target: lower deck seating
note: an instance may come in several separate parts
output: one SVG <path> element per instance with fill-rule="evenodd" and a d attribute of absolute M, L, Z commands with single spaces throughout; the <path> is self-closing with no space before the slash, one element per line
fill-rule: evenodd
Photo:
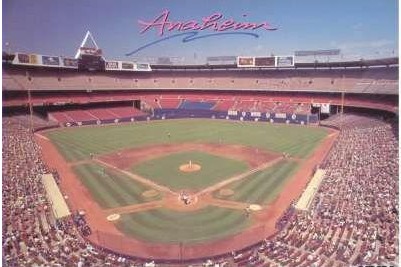
<path fill-rule="evenodd" d="M 107 120 L 128 118 L 132 118 L 140 116 L 144 116 L 147 114 L 140 110 L 133 107 L 114 107 L 112 108 L 108 108 L 81 110 L 66 111 L 56 112 L 49 113 L 49 119 L 61 123 L 84 122 L 102 120 Z"/>

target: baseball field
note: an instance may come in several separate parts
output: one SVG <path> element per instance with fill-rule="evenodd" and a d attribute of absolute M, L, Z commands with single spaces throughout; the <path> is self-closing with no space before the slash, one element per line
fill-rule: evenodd
<path fill-rule="evenodd" d="M 179 242 L 191 244 L 222 239 L 240 233 L 257 222 L 257 213 L 267 209 L 281 193 L 285 192 L 287 184 L 322 142 L 329 133 L 323 128 L 248 122 L 237 122 L 217 120 L 188 119 L 163 121 L 139 122 L 129 124 L 57 129 L 44 133 L 62 156 L 75 178 L 88 194 L 82 193 L 84 199 L 95 203 L 103 217 L 98 219 L 105 221 L 112 215 L 108 222 L 122 234 L 144 242 L 170 244 Z M 80 207 L 80 200 L 74 199 L 76 207 Z M 85 211 L 90 214 L 94 209 Z"/>

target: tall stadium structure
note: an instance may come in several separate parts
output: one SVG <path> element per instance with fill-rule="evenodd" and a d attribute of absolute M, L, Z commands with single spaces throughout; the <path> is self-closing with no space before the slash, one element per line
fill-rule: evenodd
<path fill-rule="evenodd" d="M 370 264 L 397 264 L 398 253 L 398 58 L 351 61 L 299 63 L 296 56 L 238 57 L 223 64 L 183 65 L 106 60 L 100 47 L 84 47 L 84 41 L 75 58 L 23 53 L 2 53 L 3 127 L 3 263 L 7 266 L 47 266 L 57 262 L 69 266 L 153 266 L 157 265 L 230 266 L 356 266 Z M 89 32 L 85 39 L 92 38 Z"/>

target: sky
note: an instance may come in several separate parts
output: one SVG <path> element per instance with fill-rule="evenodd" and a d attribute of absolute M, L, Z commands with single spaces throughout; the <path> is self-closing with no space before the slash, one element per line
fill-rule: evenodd
<path fill-rule="evenodd" d="M 135 59 L 148 59 L 160 57 L 173 57 L 176 61 L 193 62 L 201 62 L 211 56 L 249 56 L 292 55 L 298 50 L 341 49 L 341 57 L 359 57 L 364 58 L 398 56 L 398 0 L 392 0 L 251 0 L 199 0 L 139 1 L 129 0 L 83 0 L 79 1 L 63 0 L 2 0 L 2 7 L 2 39 L 3 51 L 36 53 L 46 55 L 74 56 L 87 30 L 91 32 L 97 44 L 102 50 L 106 59 L 128 60 Z M 215 13 L 220 13 L 224 16 L 218 20 L 220 24 L 229 19 L 239 22 L 268 23 L 278 30 L 270 31 L 261 28 L 247 31 L 259 36 L 234 34 L 216 35 L 183 43 L 184 36 L 160 40 L 186 31 L 166 30 L 161 37 L 156 26 L 141 34 L 143 27 L 137 21 L 152 22 L 166 10 L 169 11 L 169 21 L 176 22 L 199 21 Z M 212 29 L 196 30 L 199 36 L 216 33 Z M 132 52 L 155 41 L 160 41 L 128 56 Z"/>

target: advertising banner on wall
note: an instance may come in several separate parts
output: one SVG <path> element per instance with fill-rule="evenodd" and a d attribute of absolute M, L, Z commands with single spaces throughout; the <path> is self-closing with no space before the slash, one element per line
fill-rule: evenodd
<path fill-rule="evenodd" d="M 77 59 L 69 58 L 62 58 L 63 66 L 63 67 L 70 68 L 78 68 L 78 61 Z"/>
<path fill-rule="evenodd" d="M 121 62 L 115 61 L 106 61 L 105 64 L 105 69 L 108 70 L 119 70 L 120 68 L 119 69 L 120 64 L 119 63 Z"/>
<path fill-rule="evenodd" d="M 276 65 L 276 61 L 275 57 L 255 57 L 255 67 L 275 67 Z"/>
<path fill-rule="evenodd" d="M 238 57 L 237 60 L 237 66 L 240 67 L 254 67 L 255 65 L 254 57 Z"/>
<path fill-rule="evenodd" d="M 277 56 L 276 59 L 277 67 L 293 67 L 294 65 L 294 56 Z"/>
<path fill-rule="evenodd" d="M 52 66 L 59 66 L 60 64 L 60 58 L 58 57 L 46 56 L 42 56 L 42 63 L 43 65 Z"/>

